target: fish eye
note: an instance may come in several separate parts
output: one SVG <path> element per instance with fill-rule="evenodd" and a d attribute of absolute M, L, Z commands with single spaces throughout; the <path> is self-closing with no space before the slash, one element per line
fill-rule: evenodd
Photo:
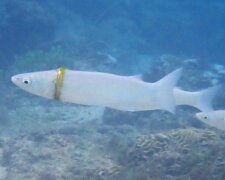
<path fill-rule="evenodd" d="M 23 79 L 23 83 L 27 85 L 31 84 L 31 80 L 29 79 Z"/>
<path fill-rule="evenodd" d="M 208 117 L 206 116 L 202 117 L 205 119 L 208 119 Z"/>

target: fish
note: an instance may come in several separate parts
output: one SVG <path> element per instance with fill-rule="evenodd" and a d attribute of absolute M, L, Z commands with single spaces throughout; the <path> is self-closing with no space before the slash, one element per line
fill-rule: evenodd
<path fill-rule="evenodd" d="M 63 68 L 60 68 L 56 70 L 52 70 L 35 72 L 20 74 L 11 77 L 11 81 L 20 88 L 32 94 L 51 99 L 60 100 L 60 101 L 84 105 L 106 107 L 123 111 L 129 111 L 133 112 L 137 111 L 160 110 L 164 110 L 173 113 L 175 112 L 175 101 L 173 93 L 173 90 L 181 76 L 182 68 L 180 68 L 168 74 L 158 81 L 151 83 L 145 82 L 133 76 L 124 76 L 101 72 L 79 71 L 71 70 Z"/>
<path fill-rule="evenodd" d="M 215 111 L 205 112 L 200 112 L 195 114 L 195 118 L 210 126 L 214 127 L 221 130 L 225 131 L 225 110 L 213 110 Z"/>
<path fill-rule="evenodd" d="M 212 102 L 214 98 L 222 87 L 221 85 L 216 85 L 202 90 L 193 92 L 189 91 L 182 90 L 181 88 L 175 87 L 174 90 L 175 103 L 177 106 L 182 105 L 186 105 L 194 107 L 198 109 L 203 112 L 208 112 L 213 110 L 212 103 Z"/>

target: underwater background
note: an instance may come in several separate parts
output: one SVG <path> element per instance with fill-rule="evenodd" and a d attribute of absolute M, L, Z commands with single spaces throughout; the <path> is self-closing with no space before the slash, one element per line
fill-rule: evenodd
<path fill-rule="evenodd" d="M 60 0 L 0 0 L 0 7 L 0 153 L 0 180 L 72 180 L 76 179 L 93 180 L 165 180 L 179 180 L 196 179 L 200 180 L 225 179 L 225 133 L 200 122 L 192 116 L 199 110 L 185 106 L 177 106 L 175 115 L 164 111 L 124 112 L 105 108 L 76 105 L 49 100 L 26 93 L 13 85 L 10 80 L 12 75 L 28 72 L 55 69 L 62 67 L 76 70 L 108 72 L 123 75 L 143 74 L 144 80 L 152 83 L 180 66 L 184 68 L 183 75 L 178 85 L 186 90 L 194 91 L 218 84 L 224 84 L 225 77 L 225 2 L 221 0 L 181 0 L 164 1 L 160 0 Z M 225 109 L 225 94 L 222 90 L 214 101 L 214 109 Z"/>

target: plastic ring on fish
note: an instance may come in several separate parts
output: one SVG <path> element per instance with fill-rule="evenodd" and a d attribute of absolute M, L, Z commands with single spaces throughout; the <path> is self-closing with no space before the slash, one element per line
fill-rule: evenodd
<path fill-rule="evenodd" d="M 61 90 L 63 86 L 64 77 L 66 69 L 67 68 L 60 67 L 62 68 L 57 69 L 57 76 L 55 86 L 55 90 L 54 99 L 59 100 L 61 95 Z"/>

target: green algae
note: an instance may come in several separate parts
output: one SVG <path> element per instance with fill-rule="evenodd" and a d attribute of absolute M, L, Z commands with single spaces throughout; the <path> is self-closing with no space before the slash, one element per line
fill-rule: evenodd
<path fill-rule="evenodd" d="M 63 66 L 67 66 L 71 64 L 72 55 L 61 47 L 59 46 L 55 46 L 57 47 L 53 47 L 48 51 L 39 50 L 29 51 L 23 55 L 15 58 L 14 67 L 16 67 L 16 69 L 23 70 L 29 70 L 42 69 L 46 69 L 50 67 L 55 68 L 57 68 Z"/>

